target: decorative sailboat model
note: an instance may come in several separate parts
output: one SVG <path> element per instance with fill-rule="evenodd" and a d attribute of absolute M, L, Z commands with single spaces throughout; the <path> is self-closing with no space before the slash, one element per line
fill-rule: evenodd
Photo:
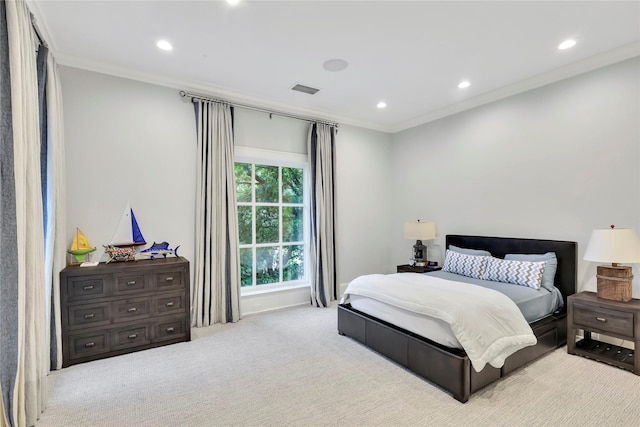
<path fill-rule="evenodd" d="M 136 219 L 134 213 L 129 204 L 127 204 L 119 222 L 115 232 L 109 245 L 117 247 L 128 247 L 146 245 L 146 242 L 141 232 Z"/>
<path fill-rule="evenodd" d="M 85 262 L 89 253 L 93 252 L 97 249 L 91 246 L 83 232 L 78 228 L 76 228 L 76 232 L 73 239 L 71 246 L 68 252 L 76 261 L 72 263 L 80 263 Z"/>
<path fill-rule="evenodd" d="M 107 263 L 114 261 L 124 261 L 135 260 L 136 251 L 134 247 L 147 244 L 141 232 L 136 219 L 134 213 L 129 204 L 127 204 L 109 245 L 105 246 L 105 250 L 109 256 Z"/>

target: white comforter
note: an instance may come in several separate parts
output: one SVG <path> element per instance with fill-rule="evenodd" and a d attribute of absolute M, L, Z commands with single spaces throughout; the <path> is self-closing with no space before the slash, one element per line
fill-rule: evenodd
<path fill-rule="evenodd" d="M 481 371 L 487 363 L 497 368 L 502 367 L 506 358 L 518 350 L 527 346 L 535 345 L 537 341 L 529 325 L 514 302 L 502 293 L 475 285 L 447 280 L 427 275 L 411 273 L 400 273 L 387 275 L 376 274 L 361 276 L 353 280 L 347 287 L 343 301 L 347 300 L 350 294 L 365 296 L 400 308 L 436 318 L 448 323 L 453 333 L 464 349 L 476 371 Z"/>

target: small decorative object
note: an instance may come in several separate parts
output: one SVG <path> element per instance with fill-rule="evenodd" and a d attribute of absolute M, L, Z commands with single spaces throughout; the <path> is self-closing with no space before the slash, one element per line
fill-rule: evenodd
<path fill-rule="evenodd" d="M 612 224 L 609 229 L 597 229 L 592 232 L 584 257 L 585 261 L 610 262 L 611 266 L 605 265 L 597 266 L 597 294 L 599 298 L 618 301 L 627 302 L 632 299 L 632 267 L 619 265 L 619 263 L 640 263 L 640 241 L 635 231 L 631 229 L 616 228 Z"/>
<path fill-rule="evenodd" d="M 128 202 L 119 222 L 115 232 L 109 245 L 117 247 L 126 247 L 146 245 L 146 242 L 141 232 L 133 211 Z"/>
<path fill-rule="evenodd" d="M 150 247 L 139 252 L 142 255 L 150 256 L 150 259 L 155 259 L 156 256 L 161 255 L 166 258 L 168 254 L 174 254 L 177 258 L 178 254 L 177 253 L 179 246 L 174 249 L 169 249 L 169 243 L 165 242 L 158 243 L 154 242 L 151 247 Z"/>
<path fill-rule="evenodd" d="M 78 228 L 76 228 L 76 232 L 73 239 L 71 246 L 68 252 L 72 256 L 75 261 L 72 261 L 71 264 L 79 264 L 85 262 L 89 253 L 93 252 L 97 249 L 91 246 L 83 232 Z"/>
<path fill-rule="evenodd" d="M 410 261 L 410 266 L 424 266 L 427 261 L 427 247 L 422 242 L 422 240 L 435 240 L 435 223 L 432 222 L 426 223 L 418 221 L 416 222 L 405 222 L 404 227 L 404 238 L 409 239 L 416 240 L 416 243 L 413 247 L 412 257 Z"/>
<path fill-rule="evenodd" d="M 109 254 L 109 258 L 105 263 L 124 261 L 135 260 L 136 251 L 135 251 L 134 247 L 119 247 L 111 245 L 103 245 L 105 248 L 105 253 Z"/>

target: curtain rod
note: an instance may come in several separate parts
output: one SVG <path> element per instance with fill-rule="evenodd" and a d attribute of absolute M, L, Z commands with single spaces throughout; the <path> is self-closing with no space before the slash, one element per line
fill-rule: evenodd
<path fill-rule="evenodd" d="M 179 92 L 181 97 L 201 100 L 221 103 L 231 105 L 231 106 L 260 112 L 268 113 L 271 117 L 272 114 L 309 122 L 316 122 L 329 125 L 338 128 L 339 124 L 337 123 L 319 119 L 296 115 L 274 110 L 271 110 L 250 105 L 234 103 L 223 99 L 214 98 L 209 96 L 182 91 Z"/>

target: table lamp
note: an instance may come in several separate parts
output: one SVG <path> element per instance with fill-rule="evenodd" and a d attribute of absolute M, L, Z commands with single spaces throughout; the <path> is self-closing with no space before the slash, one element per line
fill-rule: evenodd
<path fill-rule="evenodd" d="M 632 267 L 619 265 L 621 263 L 640 263 L 640 241 L 634 229 L 625 228 L 616 228 L 612 225 L 607 229 L 595 229 L 592 233 L 584 255 L 584 260 L 588 261 L 612 263 L 609 265 L 601 265 L 597 267 L 597 294 L 599 298 L 627 302 L 632 299 Z"/>
<path fill-rule="evenodd" d="M 425 266 L 427 259 L 427 247 L 422 242 L 422 240 L 435 240 L 435 223 L 431 222 L 426 223 L 419 220 L 416 222 L 404 222 L 404 237 L 407 239 L 416 240 L 416 243 L 413 247 L 411 262 L 411 265 L 420 266 Z"/>

